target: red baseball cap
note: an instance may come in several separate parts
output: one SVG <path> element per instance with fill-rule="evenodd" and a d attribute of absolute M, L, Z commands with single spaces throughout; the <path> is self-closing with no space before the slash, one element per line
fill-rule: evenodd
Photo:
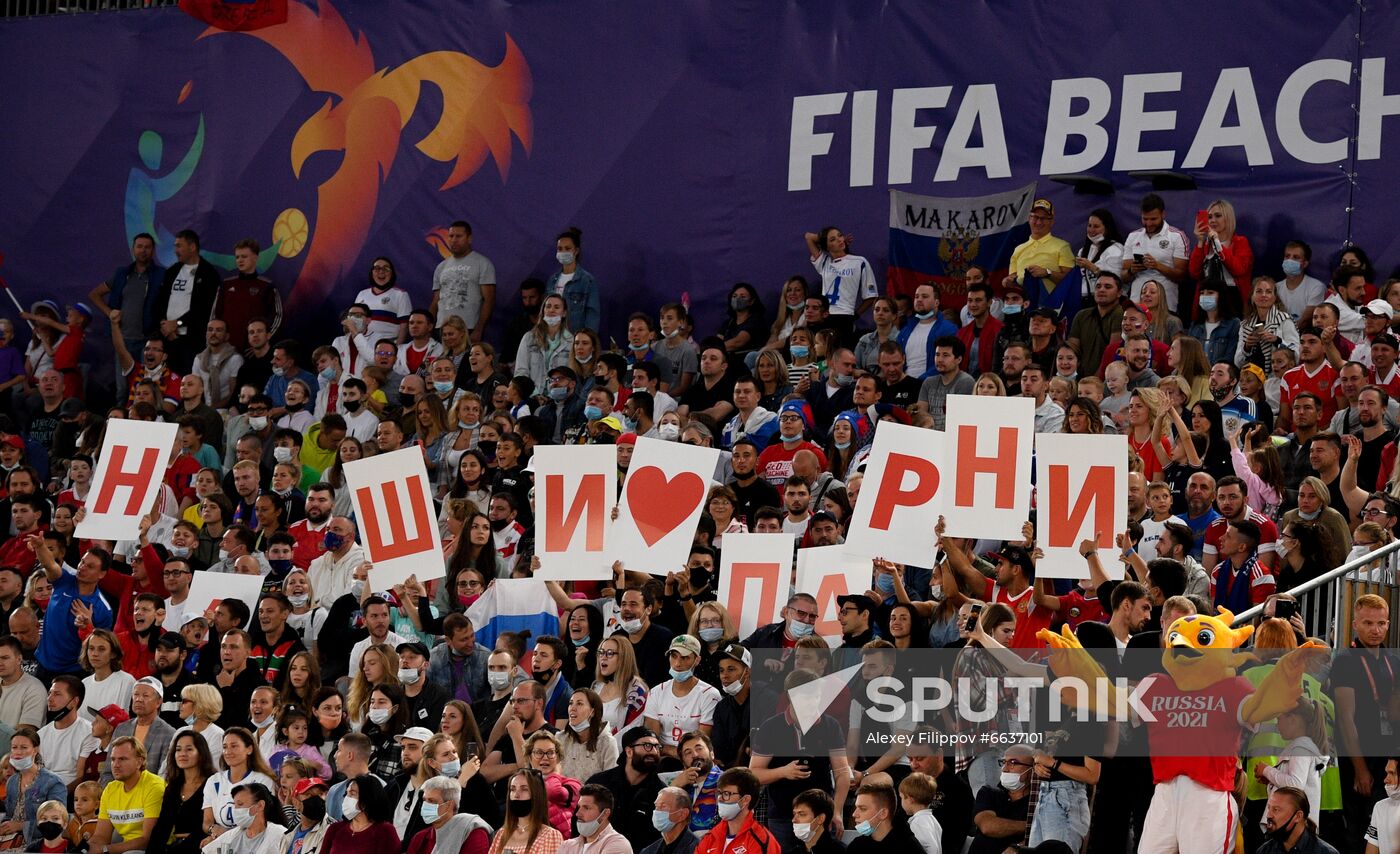
<path fill-rule="evenodd" d="M 88 711 L 94 715 L 102 718 L 113 728 L 129 720 L 130 716 L 126 710 L 116 704 L 110 704 L 100 709 L 94 709 L 88 706 Z"/>
<path fill-rule="evenodd" d="M 303 778 L 295 784 L 293 791 L 294 796 L 299 797 L 303 795 L 310 789 L 316 787 L 328 788 L 326 782 L 320 777 Z"/>

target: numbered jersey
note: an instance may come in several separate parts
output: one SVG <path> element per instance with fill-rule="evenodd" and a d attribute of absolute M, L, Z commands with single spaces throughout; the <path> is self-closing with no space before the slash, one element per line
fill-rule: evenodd
<path fill-rule="evenodd" d="M 1157 673 L 1144 678 L 1139 690 L 1142 705 L 1155 717 L 1155 721 L 1141 721 L 1148 728 L 1154 783 L 1163 783 L 1184 775 L 1215 791 L 1233 791 L 1237 758 L 1242 732 L 1250 727 L 1242 720 L 1242 705 L 1254 690 L 1253 683 L 1241 676 L 1225 679 L 1198 692 L 1180 691 L 1167 674 Z"/>
<path fill-rule="evenodd" d="M 855 314 L 858 305 L 864 299 L 873 299 L 879 295 L 871 266 L 866 258 L 849 254 L 835 260 L 824 251 L 811 261 L 822 280 L 822 293 L 827 297 L 830 307 L 830 314 L 838 316 L 850 316 Z"/>

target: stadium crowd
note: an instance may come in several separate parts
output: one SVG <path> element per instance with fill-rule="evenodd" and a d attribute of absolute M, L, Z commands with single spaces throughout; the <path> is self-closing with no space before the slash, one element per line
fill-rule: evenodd
<path fill-rule="evenodd" d="M 758 854 L 890 851 L 1231 851 L 1238 827 L 1244 852 L 1400 852 L 1400 770 L 1391 756 L 1360 756 L 1359 732 L 1390 732 L 1396 674 L 1387 597 L 1371 594 L 1343 603 L 1351 636 L 1338 638 L 1326 586 L 1297 597 L 1286 592 L 1393 541 L 1399 512 L 1400 280 L 1380 281 L 1360 246 L 1325 261 L 1295 240 L 1276 258 L 1255 257 L 1228 201 L 1213 202 L 1190 233 L 1167 224 L 1163 198 L 1143 198 L 1140 225 L 1125 235 L 1109 209 L 1057 226 L 1052 203 L 1038 199 L 1004 279 L 974 264 L 958 280 L 882 297 L 872 267 L 834 226 L 803 236 L 809 268 L 776 286 L 733 285 L 720 327 L 699 329 L 681 301 L 608 318 L 576 228 L 557 236 L 557 271 L 499 300 L 496 270 L 457 221 L 432 282 L 399 283 L 392 258 L 375 258 L 331 341 L 286 338 L 278 285 L 257 273 L 258 243 L 239 242 L 231 276 L 204 259 L 194 231 L 176 235 L 177 266 L 161 269 L 148 234 L 84 302 L 38 301 L 19 317 L 34 330 L 22 348 L 14 320 L 0 320 L 0 626 L 0 743 L 5 811 L 0 847 L 49 852 L 578 854 Z M 1038 657 L 1038 630 L 1070 625 L 1085 647 L 1159 649 L 1177 617 L 1258 606 L 1250 679 L 1310 637 L 1358 652 L 1307 678 L 1299 706 L 1246 737 L 1230 763 L 1051 753 L 1018 743 L 942 751 L 918 742 L 873 755 L 854 745 L 866 722 L 855 698 L 817 724 L 839 734 L 824 753 L 809 748 L 790 710 L 765 717 L 755 655 L 775 654 L 787 690 L 857 662 L 864 680 L 894 673 L 905 650 L 958 649 L 954 674 L 995 675 L 1014 669 L 999 647 Z M 873 560 L 868 591 L 838 598 L 841 638 L 816 637 L 817 591 L 791 590 L 780 620 L 743 638 L 715 594 L 724 536 L 747 531 L 790 537 L 797 549 L 842 544 L 881 422 L 942 429 L 951 394 L 1032 397 L 1037 432 L 1126 435 L 1131 452 L 1123 581 L 1113 581 L 1088 548 L 1084 581 L 1037 580 L 1034 525 L 1023 542 L 984 542 L 945 535 L 927 567 Z M 487 649 L 467 612 L 497 579 L 530 577 L 536 567 L 531 453 L 542 444 L 615 444 L 620 482 L 639 436 L 722 451 L 685 567 L 615 567 L 612 582 L 547 583 L 558 626 L 542 637 L 505 632 Z M 406 447 L 421 449 L 437 499 L 446 577 L 373 590 L 343 471 L 345 463 Z M 179 433 L 157 499 L 132 542 L 86 541 L 75 536 L 111 420 L 174 421 Z M 224 600 L 209 612 L 184 607 L 196 572 L 261 575 L 258 601 Z M 1182 776 L 1196 782 L 1197 801 L 1165 803 L 1160 786 Z M 110 409 L 92 405 L 107 370 L 121 391 Z M 965 727 L 1011 733 L 1017 722 L 1002 717 Z M 85 364 L 84 341 L 114 355 Z M 1371 580 L 1395 582 L 1379 561 Z"/>

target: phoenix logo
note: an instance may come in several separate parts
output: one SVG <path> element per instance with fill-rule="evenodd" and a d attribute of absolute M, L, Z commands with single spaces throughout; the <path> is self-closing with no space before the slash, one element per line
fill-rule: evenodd
<path fill-rule="evenodd" d="M 323 105 L 295 133 L 290 152 L 292 170 L 297 177 L 310 156 L 323 151 L 344 152 L 337 171 L 318 185 L 314 227 L 305 260 L 289 299 L 289 310 L 316 308 L 357 257 L 373 219 L 381 184 L 389 179 L 405 126 L 415 113 L 425 82 L 439 87 L 443 101 L 441 115 L 433 129 L 414 146 L 433 160 L 455 163 L 439 192 L 457 186 L 477 172 L 490 155 L 504 180 L 508 176 L 514 136 L 529 154 L 532 142 L 532 119 L 528 104 L 532 88 L 530 69 L 515 43 L 507 35 L 504 56 L 498 66 L 489 67 L 460 52 L 441 50 L 420 55 L 392 69 L 378 67 L 367 39 L 351 30 L 329 0 L 320 0 L 317 12 L 302 3 L 289 3 L 287 22 L 239 34 L 264 41 L 289 61 L 312 90 L 329 95 Z M 199 38 L 230 34 L 211 26 Z"/>

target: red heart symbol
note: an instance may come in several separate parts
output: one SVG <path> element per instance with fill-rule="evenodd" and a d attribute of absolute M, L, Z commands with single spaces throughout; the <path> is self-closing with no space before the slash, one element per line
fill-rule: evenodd
<path fill-rule="evenodd" d="M 653 546 L 686 520 L 704 498 L 706 481 L 694 472 L 682 472 L 669 479 L 659 467 L 647 466 L 633 471 L 627 482 L 628 507 L 638 530 L 648 547 Z"/>

